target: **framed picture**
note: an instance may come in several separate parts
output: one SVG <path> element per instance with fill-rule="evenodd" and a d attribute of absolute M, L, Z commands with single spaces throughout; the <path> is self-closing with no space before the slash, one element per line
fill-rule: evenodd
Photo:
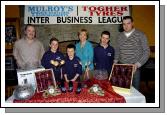
<path fill-rule="evenodd" d="M 48 89 L 49 86 L 53 86 L 56 87 L 56 82 L 54 76 L 53 70 L 51 69 L 47 69 L 45 70 L 40 71 L 36 72 L 35 71 L 36 84 L 37 82 L 36 86 L 37 84 L 37 90 L 38 94 L 40 92 L 42 92 Z"/>
<path fill-rule="evenodd" d="M 5 18 L 5 34 L 4 32 L 5 36 L 5 56 L 12 55 L 13 55 L 13 46 L 15 41 L 20 38 L 20 19 L 18 18 Z"/>
<path fill-rule="evenodd" d="M 15 41 L 16 41 L 16 27 L 13 25 L 6 25 L 5 28 L 5 43 L 11 43 Z"/>
<path fill-rule="evenodd" d="M 14 63 L 14 57 L 10 56 L 6 56 L 5 59 L 5 70 L 14 70 L 14 66 L 15 68 Z"/>
<path fill-rule="evenodd" d="M 112 70 L 110 75 L 109 79 L 115 91 L 120 93 L 124 92 L 122 93 L 130 93 L 130 91 L 132 84 L 133 76 L 134 66 L 131 64 L 113 64 Z"/>

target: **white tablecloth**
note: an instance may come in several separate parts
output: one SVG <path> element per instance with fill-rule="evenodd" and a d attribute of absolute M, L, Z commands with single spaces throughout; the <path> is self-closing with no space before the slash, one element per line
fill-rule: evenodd
<path fill-rule="evenodd" d="M 133 87 L 132 86 L 131 93 L 129 94 L 118 93 L 123 96 L 124 96 L 124 97 L 126 101 L 126 103 L 146 103 L 146 100 L 144 95 L 142 94 L 137 90 Z M 7 99 L 6 102 L 7 103 L 13 103 L 14 97 L 13 95 Z"/>
<path fill-rule="evenodd" d="M 124 96 L 124 97 L 126 101 L 126 103 L 146 103 L 146 100 L 144 95 L 142 94 L 137 90 L 133 87 L 132 86 L 130 93 L 131 94 L 119 93 L 119 94 L 123 96 Z"/>

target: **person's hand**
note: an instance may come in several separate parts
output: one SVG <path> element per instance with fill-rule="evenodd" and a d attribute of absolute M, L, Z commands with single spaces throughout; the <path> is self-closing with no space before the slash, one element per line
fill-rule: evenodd
<path fill-rule="evenodd" d="M 118 60 L 114 60 L 113 63 L 116 64 L 118 63 Z"/>
<path fill-rule="evenodd" d="M 50 63 L 55 66 L 58 66 L 59 64 L 59 62 L 57 61 L 51 60 Z"/>
<path fill-rule="evenodd" d="M 85 71 L 89 71 L 90 69 L 88 66 L 85 70 Z"/>
<path fill-rule="evenodd" d="M 59 62 L 58 61 L 54 61 L 54 64 L 53 65 L 57 67 L 59 64 Z"/>
<path fill-rule="evenodd" d="M 53 64 L 54 64 L 54 60 L 50 60 L 50 63 Z"/>
<path fill-rule="evenodd" d="M 76 80 L 74 78 L 70 81 L 74 82 Z"/>
<path fill-rule="evenodd" d="M 69 82 L 69 80 L 67 79 L 65 79 L 68 84 Z"/>
<path fill-rule="evenodd" d="M 138 68 L 141 67 L 141 64 L 138 62 L 134 64 L 134 74 Z"/>
<path fill-rule="evenodd" d="M 64 59 L 63 61 L 62 59 L 60 62 L 60 65 L 64 65 L 65 63 Z"/>
<path fill-rule="evenodd" d="M 138 68 L 136 64 L 134 64 L 134 69 L 133 74 L 136 72 L 137 68 Z"/>

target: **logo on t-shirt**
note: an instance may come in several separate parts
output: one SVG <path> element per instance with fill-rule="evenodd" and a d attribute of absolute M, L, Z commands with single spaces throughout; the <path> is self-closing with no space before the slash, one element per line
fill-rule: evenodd
<path fill-rule="evenodd" d="M 58 56 L 57 58 L 56 56 L 56 60 L 60 60 L 62 59 Z"/>
<path fill-rule="evenodd" d="M 110 51 L 108 54 L 107 52 L 107 56 L 111 56 L 111 55 Z"/>
<path fill-rule="evenodd" d="M 74 64 L 74 67 L 78 67 L 78 64 Z"/>

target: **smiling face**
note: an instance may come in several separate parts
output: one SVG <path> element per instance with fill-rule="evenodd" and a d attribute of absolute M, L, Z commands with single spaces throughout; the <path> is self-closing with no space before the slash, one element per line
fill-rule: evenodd
<path fill-rule="evenodd" d="M 127 19 L 123 20 L 123 28 L 125 32 L 130 32 L 133 28 L 133 23 L 131 19 Z"/>
<path fill-rule="evenodd" d="M 75 51 L 74 48 L 67 48 L 67 56 L 68 54 L 69 58 L 73 58 L 74 56 Z"/>
<path fill-rule="evenodd" d="M 30 40 L 34 39 L 35 37 L 35 32 L 36 34 L 35 27 L 34 26 L 30 26 L 30 25 L 26 27 L 25 32 L 26 37 Z"/>
<path fill-rule="evenodd" d="M 109 35 L 103 34 L 101 37 L 101 45 L 107 46 L 106 45 L 108 44 L 109 40 Z"/>
<path fill-rule="evenodd" d="M 82 43 L 86 41 L 87 37 L 87 35 L 85 31 L 82 31 L 81 33 L 80 31 L 79 38 Z"/>
<path fill-rule="evenodd" d="M 56 52 L 58 48 L 58 41 L 53 40 L 50 45 L 51 49 L 52 52 Z"/>

